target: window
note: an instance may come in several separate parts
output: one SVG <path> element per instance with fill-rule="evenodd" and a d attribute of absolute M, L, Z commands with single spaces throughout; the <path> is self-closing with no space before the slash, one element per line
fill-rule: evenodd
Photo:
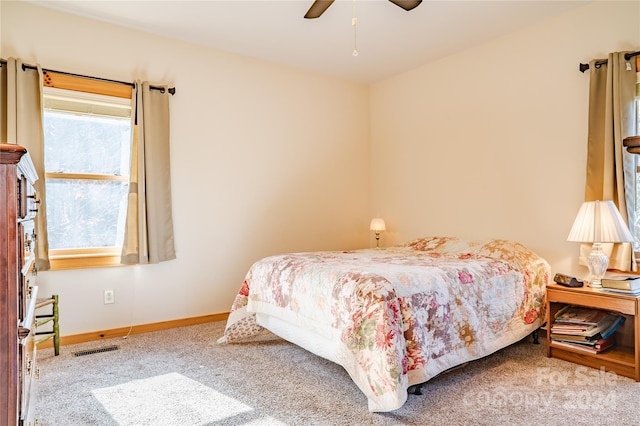
<path fill-rule="evenodd" d="M 636 216 L 635 223 L 630 227 L 635 240 L 634 245 L 634 251 L 639 254 L 640 250 L 640 162 L 639 155 L 633 155 L 636 166 L 636 187 L 635 208 Z M 640 71 L 637 76 L 635 104 L 636 124 L 636 135 L 640 135 Z"/>
<path fill-rule="evenodd" d="M 127 204 L 131 145 L 131 99 L 122 97 L 49 87 L 44 87 L 44 155 L 47 202 L 47 222 L 50 258 L 52 269 L 62 269 L 118 265 L 122 245 Z"/>

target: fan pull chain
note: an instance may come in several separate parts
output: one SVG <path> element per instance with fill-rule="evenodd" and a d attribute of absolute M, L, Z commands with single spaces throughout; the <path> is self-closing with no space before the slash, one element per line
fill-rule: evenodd
<path fill-rule="evenodd" d="M 352 53 L 353 57 L 358 56 L 357 43 L 357 19 L 358 18 L 354 17 L 352 19 L 352 25 L 354 29 L 354 48 Z"/>
<path fill-rule="evenodd" d="M 356 0 L 353 0 L 353 16 L 352 21 L 354 42 L 352 56 L 357 57 L 359 53 L 358 54 L 357 45 L 357 27 L 356 6 Z"/>

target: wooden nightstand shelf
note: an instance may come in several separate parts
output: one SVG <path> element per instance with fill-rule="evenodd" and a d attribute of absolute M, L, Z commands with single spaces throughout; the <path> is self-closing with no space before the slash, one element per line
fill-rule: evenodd
<path fill-rule="evenodd" d="M 546 320 L 549 328 L 557 311 L 564 306 L 568 304 L 592 308 L 596 308 L 623 314 L 627 319 L 616 332 L 616 345 L 598 354 L 593 354 L 556 345 L 551 341 L 550 335 L 547 331 L 547 356 L 561 359 L 598 369 L 603 367 L 608 371 L 640 381 L 640 318 L 639 311 L 640 297 L 629 295 L 605 292 L 587 287 L 574 288 L 566 287 L 550 283 L 547 287 L 547 307 Z"/>

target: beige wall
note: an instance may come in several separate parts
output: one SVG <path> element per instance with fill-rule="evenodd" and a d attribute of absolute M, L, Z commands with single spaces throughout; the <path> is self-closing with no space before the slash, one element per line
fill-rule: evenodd
<path fill-rule="evenodd" d="M 606 56 L 608 52 L 640 49 L 640 2 L 595 2 L 483 45 L 374 84 L 371 90 L 372 184 L 372 210 L 387 219 L 387 244 L 425 235 L 453 235 L 465 238 L 503 238 L 519 240 L 549 260 L 555 272 L 585 274 L 587 270 L 577 265 L 577 244 L 567 242 L 566 238 L 584 195 L 589 76 L 578 71 L 578 63 Z"/>
<path fill-rule="evenodd" d="M 46 68 L 127 81 L 146 78 L 153 83 L 175 85 L 177 92 L 171 101 L 172 179 L 177 260 L 158 265 L 40 273 L 38 282 L 44 294 L 59 293 L 62 335 L 72 334 L 230 311 L 231 304 L 249 266 L 261 257 L 285 251 L 355 248 L 369 245 L 368 216 L 369 136 L 368 87 L 358 84 L 274 64 L 144 34 L 18 2 L 2 2 L 2 57 L 19 57 L 26 63 L 39 63 Z M 114 288 L 116 304 L 103 305 L 102 295 L 105 288 Z"/>
<path fill-rule="evenodd" d="M 637 50 L 640 46 L 640 10 L 637 2 L 596 2 L 472 49 L 385 80 L 369 87 L 236 55 L 164 39 L 39 8 L 28 4 L 2 1 L 1 10 L 0 53 L 48 68 L 129 81 L 137 78 L 176 85 L 177 93 L 172 100 L 172 175 L 178 260 L 159 265 L 42 273 L 38 281 L 45 293 L 60 293 L 63 335 L 227 311 L 250 263 L 263 256 L 284 251 L 355 248 L 372 244 L 367 224 L 372 215 L 385 217 L 389 231 L 383 234 L 383 245 L 427 235 L 455 235 L 466 238 L 507 238 L 519 240 L 546 257 L 556 271 L 582 273 L 576 264 L 577 245 L 564 241 L 583 197 L 588 83 L 589 74 L 580 74 L 578 64 L 617 50 Z M 115 288 L 116 305 L 102 305 L 103 289 Z"/>

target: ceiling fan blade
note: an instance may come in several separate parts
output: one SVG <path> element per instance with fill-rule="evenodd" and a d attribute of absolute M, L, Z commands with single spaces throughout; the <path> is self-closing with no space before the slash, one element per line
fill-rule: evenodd
<path fill-rule="evenodd" d="M 335 0 L 315 0 L 303 18 L 310 19 L 314 19 L 320 17 L 325 11 Z"/>
<path fill-rule="evenodd" d="M 391 2 L 407 11 L 414 9 L 416 7 L 421 4 L 422 0 L 388 0 Z"/>

